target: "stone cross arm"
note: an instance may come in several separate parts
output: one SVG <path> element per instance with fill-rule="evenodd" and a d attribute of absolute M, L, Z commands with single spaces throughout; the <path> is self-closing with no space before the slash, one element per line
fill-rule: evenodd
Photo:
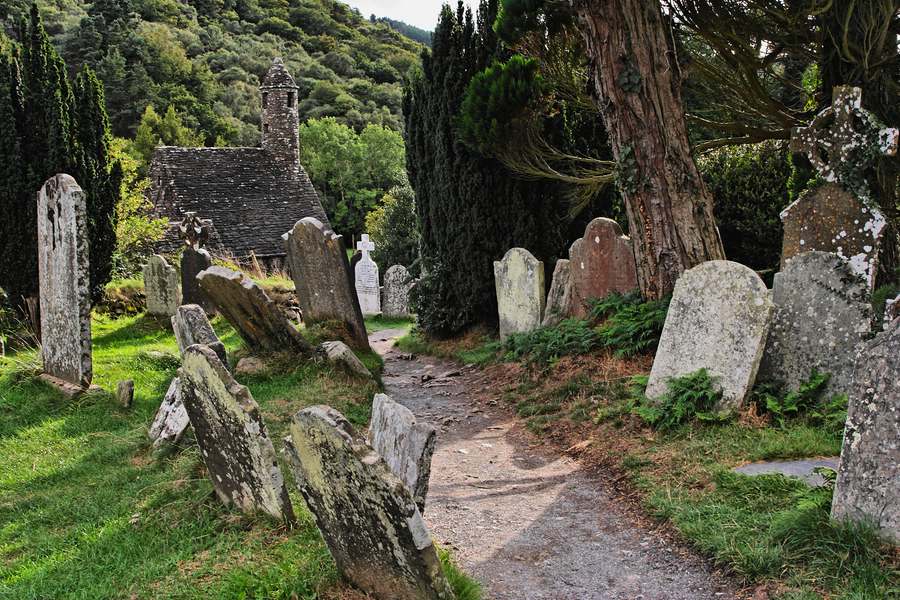
<path fill-rule="evenodd" d="M 360 240 L 357 244 L 357 249 L 362 251 L 366 255 L 375 249 L 375 243 L 371 242 L 368 234 L 363 234 Z"/>

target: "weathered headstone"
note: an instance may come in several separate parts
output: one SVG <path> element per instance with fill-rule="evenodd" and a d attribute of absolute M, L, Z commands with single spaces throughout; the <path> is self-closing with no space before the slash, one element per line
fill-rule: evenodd
<path fill-rule="evenodd" d="M 219 266 L 214 266 L 197 275 L 201 287 L 211 301 L 218 307 L 219 311 L 235 328 L 250 348 L 269 352 L 286 351 L 293 351 L 309 355 L 314 349 L 268 296 L 262 288 L 241 273 Z"/>
<path fill-rule="evenodd" d="M 227 366 L 227 357 L 224 345 L 217 336 L 210 323 L 203 308 L 195 304 L 187 304 L 179 307 L 171 320 L 174 334 L 182 357 L 187 348 L 195 344 L 201 344 L 210 347 L 217 355 L 223 364 Z"/>
<path fill-rule="evenodd" d="M 559 259 L 556 264 L 549 293 L 548 293 L 542 326 L 546 327 L 558 325 L 563 320 L 569 317 L 571 313 L 571 262 L 567 259 Z"/>
<path fill-rule="evenodd" d="M 783 271 L 775 275 L 773 301 L 775 306 L 772 324 L 760 368 L 760 377 L 784 384 L 787 389 L 796 391 L 810 376 L 813 370 L 830 374 L 828 394 L 849 393 L 853 371 L 853 355 L 871 329 L 871 306 L 867 300 L 868 288 L 865 280 L 853 271 L 847 261 L 834 254 L 822 252 L 808 252 L 789 259 Z"/>
<path fill-rule="evenodd" d="M 292 466 L 297 484 L 342 575 L 357 588 L 379 600 L 452 600 L 454 596 L 444 575 L 433 542 L 410 491 L 377 454 L 361 440 L 356 439 L 351 426 L 341 414 L 326 406 L 315 406 L 296 413 L 292 421 L 291 436 L 285 439 L 286 452 Z"/>
<path fill-rule="evenodd" d="M 876 527 L 883 538 L 900 546 L 900 360 L 900 319 L 894 321 L 880 334 L 868 343 L 857 359 L 853 385 L 850 395 L 848 414 L 832 508 L 832 517 L 836 519 L 868 522 Z"/>
<path fill-rule="evenodd" d="M 130 379 L 126 380 L 118 381 L 116 396 L 120 405 L 125 408 L 131 408 L 134 398 L 134 381 Z"/>
<path fill-rule="evenodd" d="M 200 451 L 217 495 L 227 505 L 233 504 L 249 514 L 260 511 L 287 522 L 294 522 L 293 511 L 274 450 L 258 407 L 247 388 L 237 383 L 213 351 L 206 346 L 194 345 L 185 351 L 181 373 L 183 402 L 193 428 Z"/>
<path fill-rule="evenodd" d="M 900 317 L 900 295 L 897 295 L 895 298 L 886 300 L 885 305 L 883 319 L 885 326 Z"/>
<path fill-rule="evenodd" d="M 345 324 L 352 337 L 351 342 L 357 347 L 368 348 L 368 338 L 354 285 L 353 277 L 342 238 L 329 229 L 315 218 L 307 217 L 297 222 L 292 230 L 284 235 L 287 257 L 287 264 L 296 288 L 296 293 L 303 315 L 304 322 L 308 324 L 322 321 L 337 320 Z"/>
<path fill-rule="evenodd" d="M 571 302 L 570 306 L 571 316 L 585 318 L 590 312 L 588 301 L 594 299 L 601 299 L 613 293 L 625 294 L 638 288 L 635 258 L 630 239 L 624 235 L 618 223 L 613 220 L 605 218 L 595 218 L 587 226 L 581 244 L 573 245 L 570 251 Z"/>
<path fill-rule="evenodd" d="M 171 317 L 181 304 L 181 292 L 179 286 L 179 277 L 174 267 L 170 266 L 164 257 L 160 255 L 153 255 L 143 269 L 144 288 L 146 297 L 147 312 L 152 315 L 159 316 Z"/>
<path fill-rule="evenodd" d="M 495 286 L 498 304 L 500 338 L 504 339 L 512 333 L 529 332 L 541 326 L 545 302 L 544 272 L 543 263 L 526 250 L 521 248 L 512 248 L 506 252 L 502 260 L 494 262 Z"/>
<path fill-rule="evenodd" d="M 773 305 L 765 284 L 752 269 L 734 262 L 717 260 L 703 263 L 686 272 L 677 280 L 645 394 L 652 400 L 660 399 L 667 391 L 668 380 L 704 369 L 716 379 L 723 394 L 720 409 L 733 409 L 740 406 L 753 385 L 764 349 L 773 310 Z"/>
<path fill-rule="evenodd" d="M 367 440 L 369 444 L 405 484 L 410 491 L 420 511 L 424 512 L 430 474 L 431 463 L 436 441 L 436 430 L 430 424 L 418 421 L 411 411 L 384 394 L 377 394 L 373 399 L 372 414 Z"/>
<path fill-rule="evenodd" d="M 405 318 L 410 316 L 409 303 L 409 294 L 416 283 L 403 265 L 393 265 L 385 272 L 384 277 L 382 309 L 383 315 L 388 318 Z"/>
<path fill-rule="evenodd" d="M 213 304 L 207 299 L 196 278 L 199 273 L 212 266 L 212 258 L 208 251 L 202 248 L 209 235 L 210 221 L 201 220 L 195 212 L 186 212 L 179 226 L 180 236 L 185 243 L 181 260 L 181 270 L 182 304 L 198 304 L 209 313 L 216 312 Z"/>
<path fill-rule="evenodd" d="M 327 341 L 320 344 L 319 348 L 329 362 L 341 365 L 352 373 L 367 378 L 372 378 L 372 374 L 349 347 L 344 342 L 338 341 Z"/>
<path fill-rule="evenodd" d="M 39 281 L 40 297 L 41 353 L 45 375 L 80 388 L 88 388 L 92 379 L 92 365 L 90 315 L 89 264 L 86 202 L 84 193 L 72 177 L 64 174 L 58 174 L 47 181 L 38 193 L 37 204 Z"/>
<path fill-rule="evenodd" d="M 375 244 L 370 241 L 368 234 L 362 234 L 361 241 L 356 244 L 362 255 L 354 270 L 355 276 L 355 288 L 363 315 L 376 315 L 381 313 L 379 278 L 379 270 L 377 265 L 372 259 L 370 254 L 375 248 Z"/>
<path fill-rule="evenodd" d="M 190 425 L 190 421 L 182 400 L 181 377 L 174 377 L 151 425 L 149 432 L 149 437 L 153 442 L 153 447 L 157 448 L 163 445 L 177 443 Z"/>

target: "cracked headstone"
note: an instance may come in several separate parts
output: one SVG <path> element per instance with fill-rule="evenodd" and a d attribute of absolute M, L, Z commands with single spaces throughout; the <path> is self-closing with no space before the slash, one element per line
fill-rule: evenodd
<path fill-rule="evenodd" d="M 595 218 L 587 226 L 580 244 L 574 244 L 570 250 L 569 264 L 571 283 L 570 316 L 585 318 L 590 312 L 589 301 L 604 298 L 613 293 L 625 294 L 638 289 L 636 266 L 631 240 L 624 234 L 616 221 L 605 218 Z"/>
<path fill-rule="evenodd" d="M 867 344 L 857 359 L 852 390 L 849 396 L 849 407 L 831 513 L 834 519 L 869 523 L 874 526 L 883 539 L 900 546 L 900 360 L 900 319 L 893 321 L 886 329 Z"/>
<path fill-rule="evenodd" d="M 357 439 L 348 421 L 338 412 L 326 406 L 315 406 L 300 411 L 293 418 L 289 437 L 285 439 L 285 448 L 299 489 L 343 577 L 363 592 L 379 600 L 453 600 L 453 593 L 444 574 L 430 534 L 411 493 L 385 462 L 362 439 Z"/>
<path fill-rule="evenodd" d="M 187 348 L 198 343 L 210 347 L 219 357 L 223 364 L 227 366 L 227 357 L 224 345 L 217 336 L 210 323 L 205 311 L 200 305 L 192 304 L 186 304 L 179 307 L 171 320 L 174 334 L 182 357 Z"/>
<path fill-rule="evenodd" d="M 822 252 L 808 252 L 789 259 L 783 271 L 775 275 L 773 292 L 774 314 L 760 369 L 760 377 L 783 384 L 788 390 L 795 391 L 810 378 L 812 371 L 829 374 L 828 395 L 849 393 L 853 372 L 853 357 L 871 328 L 871 304 L 867 301 L 868 289 L 866 282 L 852 270 L 847 261 L 834 254 Z"/>
<path fill-rule="evenodd" d="M 393 400 L 385 394 L 376 394 L 373 401 L 372 414 L 367 440 L 369 444 L 405 484 L 412 494 L 420 512 L 424 512 L 430 476 L 431 463 L 436 441 L 436 429 L 428 423 L 419 421 L 409 409 Z"/>
<path fill-rule="evenodd" d="M 558 325 L 563 320 L 569 317 L 571 313 L 571 264 L 569 259 L 561 259 L 556 262 L 550 289 L 547 298 L 542 326 L 546 327 Z"/>
<path fill-rule="evenodd" d="M 182 382 L 182 398 L 210 479 L 220 500 L 227 505 L 235 505 L 246 513 L 262 512 L 289 523 L 294 523 L 293 511 L 272 443 L 269 437 L 258 406 L 247 388 L 236 382 L 214 352 L 206 346 L 194 345 L 186 349 L 180 375 Z"/>
<path fill-rule="evenodd" d="M 360 307 L 364 316 L 381 314 L 381 303 L 379 281 L 379 267 L 372 259 L 370 254 L 375 248 L 375 244 L 370 241 L 368 234 L 363 234 L 356 247 L 361 252 L 361 257 L 354 269 L 354 281 Z"/>
<path fill-rule="evenodd" d="M 174 267 L 170 266 L 164 257 L 160 255 L 153 255 L 143 269 L 143 277 L 146 300 L 147 312 L 152 315 L 157 316 L 171 317 L 181 304 L 181 294 L 178 274 Z"/>
<path fill-rule="evenodd" d="M 513 333 L 524 333 L 532 331 L 541 326 L 546 298 L 545 293 L 543 263 L 535 258 L 531 253 L 522 248 L 512 248 L 506 252 L 502 260 L 494 262 L 495 287 L 499 314 L 499 330 L 501 341 Z"/>
<path fill-rule="evenodd" d="M 40 300 L 41 353 L 45 378 L 59 387 L 70 386 L 77 390 L 89 388 L 92 378 L 92 360 L 90 318 L 91 303 L 89 285 L 88 222 L 85 194 L 73 178 L 65 174 L 58 174 L 45 182 L 37 197 L 38 256 Z"/>
<path fill-rule="evenodd" d="M 328 341 L 320 344 L 319 348 L 329 362 L 341 365 L 352 373 L 367 378 L 374 378 L 369 370 L 356 355 L 349 346 L 340 341 Z"/>
<path fill-rule="evenodd" d="M 171 382 L 169 387 L 152 423 L 148 434 L 153 443 L 153 448 L 158 448 L 164 445 L 178 443 L 191 423 L 182 400 L 181 379 L 176 376 Z"/>
<path fill-rule="evenodd" d="M 383 315 L 388 318 L 405 318 L 410 316 L 409 301 L 409 295 L 415 284 L 415 280 L 410 275 L 407 269 L 401 265 L 393 265 L 384 274 L 382 310 Z"/>
<path fill-rule="evenodd" d="M 741 406 L 753 385 L 763 352 L 774 306 L 765 285 L 753 270 L 735 262 L 718 260 L 703 263 L 685 272 L 676 283 L 646 390 L 646 397 L 657 401 L 667 392 L 669 379 L 685 376 L 704 368 L 715 379 L 722 394 L 719 410 L 732 410 Z"/>

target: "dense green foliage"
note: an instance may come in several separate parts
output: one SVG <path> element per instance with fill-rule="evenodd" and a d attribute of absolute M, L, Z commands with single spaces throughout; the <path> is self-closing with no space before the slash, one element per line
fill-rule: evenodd
<path fill-rule="evenodd" d="M 783 391 L 776 382 L 766 382 L 758 383 L 752 392 L 751 399 L 756 405 L 758 414 L 768 415 L 777 426 L 786 427 L 792 422 L 800 421 L 810 425 L 820 427 L 837 435 L 842 434 L 847 417 L 848 397 L 842 394 L 831 396 L 826 395 L 826 387 L 830 378 L 830 374 L 817 372 L 814 368 L 808 380 L 800 384 L 797 390 Z"/>
<path fill-rule="evenodd" d="M 420 237 L 415 204 L 415 195 L 407 183 L 391 189 L 381 200 L 380 204 L 365 217 L 365 228 L 376 248 L 373 254 L 373 260 L 385 269 L 395 265 L 404 265 L 414 276 L 418 274 L 418 257 Z"/>
<path fill-rule="evenodd" d="M 564 356 L 588 353 L 598 346 L 598 334 L 586 321 L 579 319 L 567 319 L 552 327 L 542 327 L 528 333 L 513 333 L 505 339 L 501 346 L 504 361 L 525 361 L 530 364 L 547 365 Z"/>
<path fill-rule="evenodd" d="M 420 28 L 401 21 L 396 20 L 385 17 L 377 17 L 371 14 L 369 22 L 376 23 L 383 23 L 405 36 L 419 43 L 431 47 L 432 32 Z"/>
<path fill-rule="evenodd" d="M 624 295 L 613 294 L 592 303 L 590 316 L 592 320 L 601 322 L 597 329 L 599 346 L 612 350 L 617 357 L 628 357 L 655 351 L 659 341 L 666 318 L 670 297 L 655 301 L 643 301 L 639 293 L 635 292 Z"/>
<path fill-rule="evenodd" d="M 681 377 L 671 378 L 667 383 L 667 392 L 657 400 L 642 399 L 634 408 L 634 412 L 657 430 L 670 431 L 692 421 L 711 422 L 720 422 L 726 419 L 727 415 L 717 411 L 717 406 L 722 398 L 722 393 L 718 388 L 715 378 L 704 369 Z"/>
<path fill-rule="evenodd" d="M 0 222 L 0 284 L 7 292 L 12 302 L 19 304 L 23 298 L 36 295 L 38 290 L 36 193 L 48 179 L 58 173 L 67 173 L 74 176 L 86 194 L 89 247 L 90 287 L 94 300 L 99 299 L 105 283 L 110 279 L 111 259 L 115 244 L 115 209 L 122 177 L 121 167 L 111 159 L 109 125 L 105 111 L 103 87 L 91 69 L 86 67 L 79 72 L 73 85 L 68 78 L 66 65 L 53 48 L 35 7 L 28 25 L 20 30 L 21 44 L 10 44 L 9 51 L 4 53 L 0 43 L 0 162 L 2 166 L 0 185 L 0 212 L 4 217 Z"/>

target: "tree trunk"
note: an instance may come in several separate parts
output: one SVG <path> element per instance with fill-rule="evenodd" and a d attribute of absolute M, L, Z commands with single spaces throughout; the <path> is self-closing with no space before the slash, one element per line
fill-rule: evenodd
<path fill-rule="evenodd" d="M 658 299 L 672 292 L 675 282 L 682 272 L 705 261 L 725 258 L 713 215 L 713 200 L 701 177 L 691 154 L 680 90 L 680 77 L 667 41 L 667 30 L 658 0 L 572 0 L 577 13 L 591 66 L 594 89 L 619 169 L 619 187 L 624 200 L 634 247 L 641 293 L 648 299 Z"/>

